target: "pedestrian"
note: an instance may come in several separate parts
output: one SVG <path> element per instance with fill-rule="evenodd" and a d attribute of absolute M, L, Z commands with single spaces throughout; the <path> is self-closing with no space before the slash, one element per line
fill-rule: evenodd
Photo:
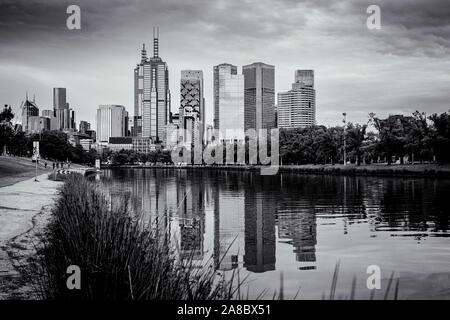
<path fill-rule="evenodd" d="M 47 162 L 44 163 L 45 168 L 47 168 Z"/>
<path fill-rule="evenodd" d="M 52 163 L 53 167 L 53 170 L 55 170 L 55 162 Z"/>

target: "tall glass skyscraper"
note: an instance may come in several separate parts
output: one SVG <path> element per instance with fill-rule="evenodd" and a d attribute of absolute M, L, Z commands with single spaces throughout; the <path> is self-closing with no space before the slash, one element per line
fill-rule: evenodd
<path fill-rule="evenodd" d="M 225 63 L 213 67 L 215 68 L 214 69 L 214 76 L 213 74 L 214 80 L 213 88 L 214 90 L 214 129 L 219 129 L 219 93 L 220 89 L 219 84 L 219 70 L 222 69 L 229 68 L 230 72 L 233 76 L 237 74 L 237 67 L 233 65 Z"/>
<path fill-rule="evenodd" d="M 316 121 L 316 107 L 314 83 L 314 70 L 297 70 L 295 73 L 295 83 L 292 84 L 292 90 L 286 92 L 278 93 L 277 119 L 279 128 L 289 128 L 306 127 L 315 125 Z"/>
<path fill-rule="evenodd" d="M 159 28 L 153 28 L 153 58 L 147 58 L 147 54 L 144 43 L 141 53 L 141 62 L 134 68 L 134 127 L 132 135 L 152 138 L 156 142 L 162 141 L 165 132 L 164 131 L 169 119 L 170 104 L 169 75 L 167 64 L 159 56 Z"/>
<path fill-rule="evenodd" d="M 271 129 L 275 127 L 275 113 L 274 109 L 275 105 L 275 70 L 274 66 L 258 62 L 249 65 L 243 66 L 242 71 L 244 78 L 244 96 L 245 112 L 244 116 L 245 120 L 245 130 L 249 129 L 253 129 L 257 130 L 262 129 Z"/>
<path fill-rule="evenodd" d="M 56 129 L 66 131 L 75 130 L 75 111 L 69 108 L 69 104 L 66 99 L 66 88 L 53 88 L 53 101 L 54 115 L 56 118 Z"/>
<path fill-rule="evenodd" d="M 222 139 L 231 140 L 244 140 L 244 75 L 237 75 L 237 67 L 229 64 L 222 64 L 214 67 L 214 88 L 215 120 L 214 118 L 215 129 L 219 129 L 222 135 Z"/>

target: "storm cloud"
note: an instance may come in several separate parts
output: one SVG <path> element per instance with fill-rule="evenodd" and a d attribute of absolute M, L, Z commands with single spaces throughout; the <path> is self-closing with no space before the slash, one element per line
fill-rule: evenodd
<path fill-rule="evenodd" d="M 133 67 L 139 61 L 140 47 L 144 41 L 149 49 L 152 42 L 152 26 L 160 26 L 160 56 L 168 63 L 173 112 L 179 105 L 179 78 L 181 69 L 200 69 L 204 70 L 207 120 L 212 123 L 212 66 L 226 61 L 239 66 L 257 61 L 276 65 L 276 92 L 289 90 L 294 77 L 294 69 L 314 69 L 316 78 L 318 124 L 332 125 L 340 123 L 340 114 L 345 111 L 350 121 L 366 122 L 368 112 L 374 112 L 381 116 L 391 113 L 407 113 L 419 109 L 430 113 L 447 111 L 450 107 L 450 3 L 446 0 L 359 1 L 355 0 L 332 1 L 324 0 L 227 0 L 77 1 L 6 1 L 0 0 L 0 104 L 11 104 L 17 108 L 27 92 L 36 94 L 36 101 L 41 109 L 52 108 L 51 93 L 53 87 L 62 86 L 68 89 L 68 100 L 77 112 L 77 121 L 86 120 L 94 123 L 95 110 L 99 104 L 113 103 L 125 105 L 132 115 L 133 109 Z M 75 3 L 81 7 L 82 30 L 68 30 L 66 26 L 66 7 Z M 370 30 L 366 28 L 367 8 L 371 3 L 381 7 L 382 30 Z"/>

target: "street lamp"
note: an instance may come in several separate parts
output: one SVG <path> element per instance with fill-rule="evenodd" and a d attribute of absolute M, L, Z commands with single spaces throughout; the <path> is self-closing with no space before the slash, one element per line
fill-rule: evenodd
<path fill-rule="evenodd" d="M 346 112 L 342 113 L 343 117 L 344 129 L 343 133 L 344 143 L 344 166 L 346 166 L 346 113 L 344 113 Z"/>

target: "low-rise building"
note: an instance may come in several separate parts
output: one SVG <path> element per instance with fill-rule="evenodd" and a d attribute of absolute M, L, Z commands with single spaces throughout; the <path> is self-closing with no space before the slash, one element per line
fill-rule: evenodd
<path fill-rule="evenodd" d="M 130 137 L 110 137 L 109 140 L 108 147 L 111 151 L 115 152 L 123 150 L 133 150 L 133 139 Z"/>

